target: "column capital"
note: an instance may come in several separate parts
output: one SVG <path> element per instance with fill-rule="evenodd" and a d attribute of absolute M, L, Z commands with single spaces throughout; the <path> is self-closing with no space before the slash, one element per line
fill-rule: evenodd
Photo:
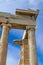
<path fill-rule="evenodd" d="M 12 27 L 12 25 L 10 24 L 2 23 L 1 26 L 1 27 L 5 26 L 9 28 L 8 29 L 9 31 Z"/>
<path fill-rule="evenodd" d="M 37 29 L 37 26 L 35 25 L 29 25 L 31 26 L 26 26 L 26 30 L 30 30 L 35 29 L 33 30 Z"/>

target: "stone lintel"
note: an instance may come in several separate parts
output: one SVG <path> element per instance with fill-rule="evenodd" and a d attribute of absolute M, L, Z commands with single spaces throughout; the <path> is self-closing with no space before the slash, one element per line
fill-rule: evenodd
<path fill-rule="evenodd" d="M 17 18 L 15 19 L 10 19 L 9 18 L 8 23 L 13 24 L 24 25 L 22 26 L 26 25 L 24 26 L 31 25 L 36 25 L 36 22 L 30 19 L 28 19 L 24 18 L 24 19 Z"/>
<path fill-rule="evenodd" d="M 29 19 L 19 19 L 15 18 L 17 19 L 13 19 L 11 18 L 7 19 L 3 17 L 0 17 L 0 25 L 3 23 L 7 23 L 12 25 L 12 28 L 19 29 L 24 29 L 25 30 L 27 25 L 35 25 L 37 24 L 33 21 Z"/>
<path fill-rule="evenodd" d="M 12 28 L 15 28 L 15 29 L 26 29 L 26 26 L 28 26 L 28 25 L 36 25 L 35 18 L 33 17 L 32 16 L 35 16 L 38 15 L 38 11 L 36 10 L 36 11 L 30 9 L 29 10 L 21 10 L 21 9 L 18 9 L 16 10 L 16 14 L 15 15 L 13 15 L 9 13 L 6 13 L 6 12 L 0 12 L 0 26 L 2 23 L 9 23 L 9 24 L 12 24 Z M 19 15 L 19 13 L 21 14 Z M 27 16 L 27 14 L 29 15 Z M 18 15 L 17 15 L 18 14 Z M 23 15 L 22 15 L 23 14 Z M 26 15 L 26 16 L 25 16 Z M 32 16 L 31 15 L 32 15 Z"/>
<path fill-rule="evenodd" d="M 15 16 L 10 13 L 6 12 L 0 12 L 0 17 L 5 17 L 6 19 L 11 18 L 13 18 Z"/>
<path fill-rule="evenodd" d="M 16 14 L 26 15 L 30 15 L 28 14 L 33 15 L 38 15 L 39 11 L 40 10 L 34 10 L 30 9 L 26 10 L 20 9 L 16 9 Z"/>
<path fill-rule="evenodd" d="M 26 29 L 26 25 L 16 24 L 11 23 L 13 29 L 18 29 L 25 30 Z"/>

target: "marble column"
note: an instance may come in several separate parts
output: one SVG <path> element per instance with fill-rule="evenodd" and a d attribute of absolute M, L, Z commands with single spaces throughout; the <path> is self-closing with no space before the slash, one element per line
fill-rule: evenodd
<path fill-rule="evenodd" d="M 19 65 L 29 65 L 29 61 L 28 50 L 28 42 L 27 44 L 28 39 L 24 39 L 23 41 L 22 39 L 22 45 L 21 46 L 22 50 L 20 55 L 23 57 L 20 59 L 20 61 Z"/>
<path fill-rule="evenodd" d="M 8 42 L 8 37 L 9 25 L 7 24 L 2 24 L 2 34 L 0 42 L 1 40 L 1 46 L 0 50 L 1 48 L 0 53 L 0 65 L 6 65 L 6 58 L 7 54 Z"/>
<path fill-rule="evenodd" d="M 22 49 L 20 53 L 21 57 L 19 65 L 24 65 L 24 44 L 22 44 L 21 47 Z"/>
<path fill-rule="evenodd" d="M 28 40 L 29 52 L 29 65 L 38 65 L 37 54 L 36 47 L 35 34 L 35 26 L 27 26 L 26 28 L 28 32 Z"/>

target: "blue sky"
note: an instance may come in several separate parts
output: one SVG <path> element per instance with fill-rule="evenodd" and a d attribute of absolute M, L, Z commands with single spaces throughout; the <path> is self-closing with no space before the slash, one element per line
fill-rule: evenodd
<path fill-rule="evenodd" d="M 36 40 L 37 48 L 38 62 L 39 65 L 43 65 L 43 0 L 0 0 L 0 12 L 8 12 L 12 14 L 16 14 L 15 13 L 16 8 L 25 9 L 29 9 L 29 8 L 37 10 L 35 9 L 39 9 L 40 10 L 39 13 L 38 18 L 37 16 L 36 24 L 38 28 L 37 27 L 36 34 Z M 9 35 L 7 36 L 9 36 L 8 41 L 8 48 L 7 61 L 6 65 L 13 65 L 11 64 L 16 65 L 18 65 L 18 59 L 20 58 L 19 54 L 21 49 L 19 45 L 16 45 L 12 43 L 13 40 L 18 39 L 22 39 L 23 34 L 23 30 L 10 29 L 12 30 L 9 31 Z M 0 35 L 1 37 L 2 30 L 0 27 Z"/>

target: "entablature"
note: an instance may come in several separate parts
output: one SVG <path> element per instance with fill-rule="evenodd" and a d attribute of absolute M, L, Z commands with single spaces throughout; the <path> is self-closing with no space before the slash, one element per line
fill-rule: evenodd
<path fill-rule="evenodd" d="M 18 9 L 17 8 L 16 13 L 17 14 L 13 15 L 9 13 L 4 12 L 0 12 L 0 26 L 2 23 L 11 24 L 12 26 L 12 28 L 21 29 L 26 29 L 26 25 L 27 26 L 34 25 L 32 26 L 36 25 L 36 24 L 35 20 L 37 19 L 33 17 L 38 15 L 38 10 L 36 11 L 30 9 L 28 10 L 22 10 Z"/>

